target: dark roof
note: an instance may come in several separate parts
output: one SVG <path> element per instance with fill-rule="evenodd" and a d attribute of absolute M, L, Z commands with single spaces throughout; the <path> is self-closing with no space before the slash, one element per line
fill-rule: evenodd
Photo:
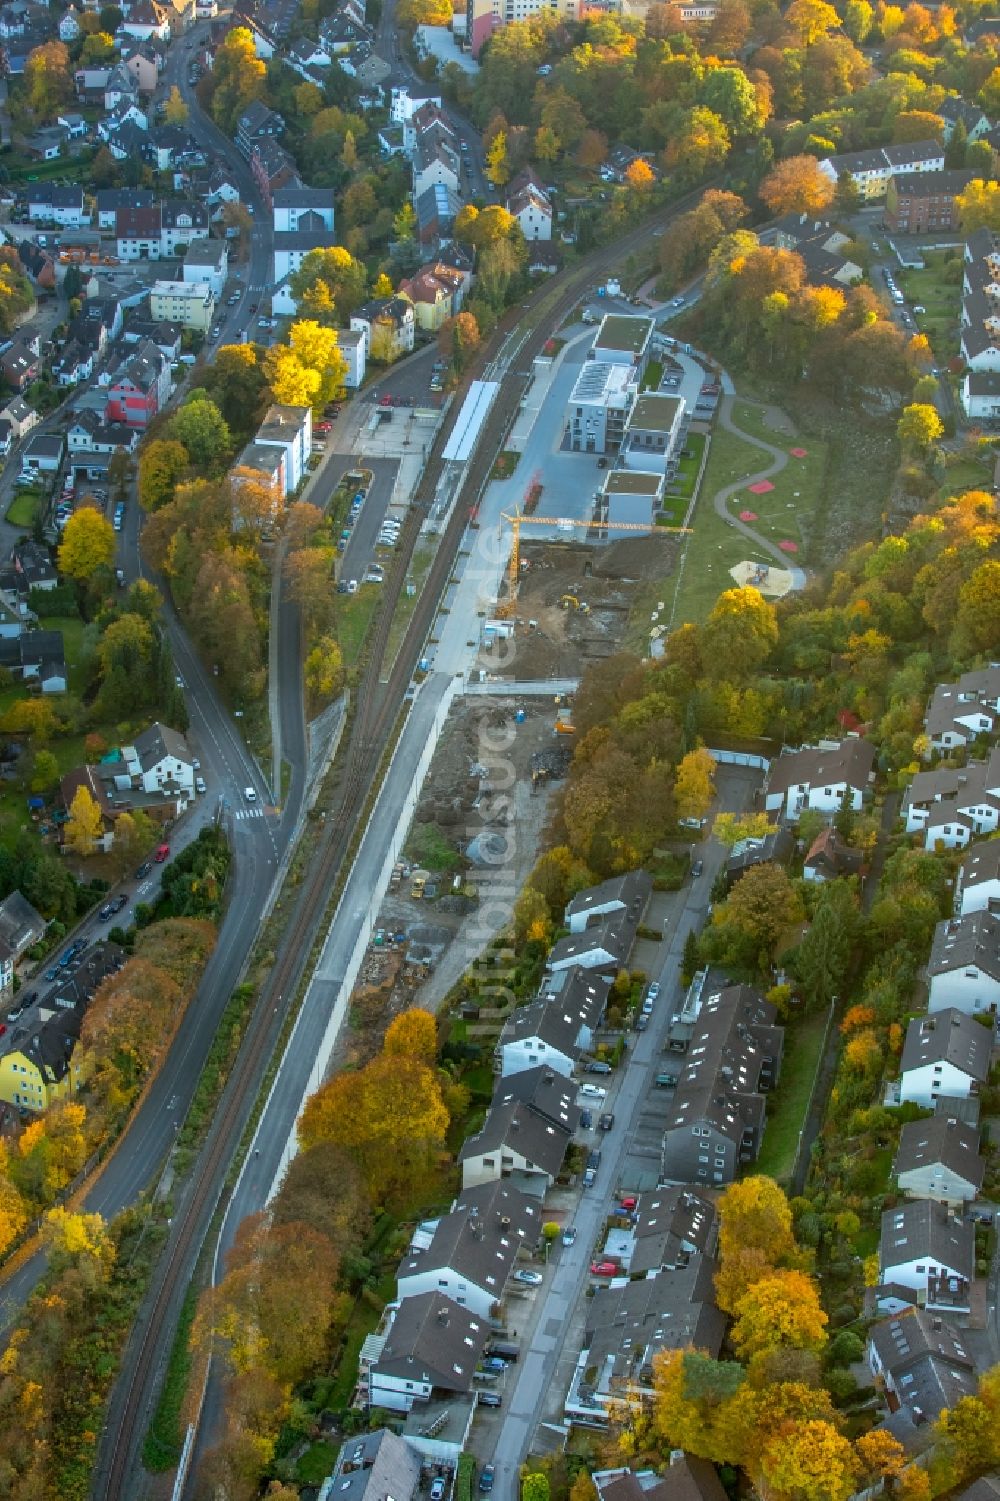
<path fill-rule="evenodd" d="M 161 226 L 161 207 L 158 203 L 144 204 L 122 206 L 116 209 L 115 233 L 118 238 L 127 238 L 150 239 L 159 237 Z"/>
<path fill-rule="evenodd" d="M 403 1439 L 386 1428 L 346 1439 L 339 1453 L 329 1494 L 336 1495 L 339 1501 L 390 1501 L 411 1501 L 420 1486 L 421 1460 L 417 1452 Z"/>
<path fill-rule="evenodd" d="M 504 1149 L 525 1158 L 527 1165 L 552 1179 L 556 1177 L 562 1166 L 570 1138 L 570 1130 L 536 1114 L 519 1101 L 494 1101 L 479 1132 L 466 1138 L 459 1153 L 459 1162 Z"/>
<path fill-rule="evenodd" d="M 385 1345 L 373 1369 L 398 1378 L 430 1383 L 436 1388 L 459 1392 L 470 1392 L 474 1372 L 491 1332 L 488 1321 L 471 1313 L 443 1294 L 432 1292 L 405 1299 L 396 1311 Z"/>
<path fill-rule="evenodd" d="M 836 829 L 831 826 L 820 831 L 811 845 L 805 859 L 805 867 L 829 873 L 832 877 L 855 874 L 860 871 L 863 861 L 862 852 L 849 846 Z"/>
<path fill-rule="evenodd" d="M 902 1127 L 893 1168 L 896 1177 L 938 1165 L 959 1176 L 978 1190 L 984 1181 L 985 1163 L 979 1152 L 980 1134 L 978 1129 L 955 1118 L 942 1115 L 906 1123 Z"/>
<path fill-rule="evenodd" d="M 707 1460 L 679 1451 L 672 1451 L 669 1467 L 663 1475 L 654 1478 L 645 1473 L 641 1478 L 631 1471 L 611 1471 L 595 1474 L 593 1478 L 602 1501 L 724 1501 L 726 1494 L 714 1466 Z"/>
<path fill-rule="evenodd" d="M 862 738 L 849 737 L 838 743 L 831 742 L 821 746 L 806 746 L 796 750 L 785 750 L 771 765 L 766 784 L 767 793 L 784 793 L 797 784 L 815 785 L 844 782 L 849 786 L 860 789 L 866 789 L 875 764 L 875 746 Z"/>
<path fill-rule="evenodd" d="M 927 968 L 928 977 L 945 974 L 973 965 L 1000 983 L 1000 915 L 983 910 L 955 918 L 945 920 L 937 925 Z"/>
<path fill-rule="evenodd" d="M 971 1283 L 974 1273 L 975 1247 L 975 1227 L 954 1218 L 943 1205 L 926 1200 L 913 1200 L 884 1211 L 882 1215 L 880 1242 L 880 1266 L 883 1271 L 906 1262 L 925 1260 L 941 1269 L 956 1273 Z"/>
<path fill-rule="evenodd" d="M 494 1101 L 498 1103 L 520 1101 L 540 1117 L 561 1126 L 572 1134 L 577 1130 L 581 1112 L 576 1103 L 577 1085 L 563 1075 L 544 1065 L 522 1070 L 495 1081 Z"/>
<path fill-rule="evenodd" d="M 587 1365 L 602 1370 L 608 1362 L 613 1366 L 616 1387 L 621 1391 L 627 1384 L 650 1383 L 653 1356 L 660 1350 L 697 1348 L 715 1358 L 720 1350 L 727 1320 L 714 1303 L 714 1263 L 708 1258 L 696 1255 L 685 1265 L 662 1270 L 654 1277 L 629 1281 L 623 1288 L 601 1288 L 590 1301 L 586 1313 Z"/>
<path fill-rule="evenodd" d="M 896 194 L 901 197 L 925 198 L 932 196 L 954 196 L 962 192 L 976 174 L 969 170 L 947 169 L 939 171 L 896 174 L 893 180 L 893 187 Z"/>
<path fill-rule="evenodd" d="M 541 1205 L 503 1181 L 484 1184 L 463 1192 L 449 1213 L 439 1220 L 430 1245 L 425 1251 L 413 1251 L 399 1264 L 399 1280 L 439 1268 L 450 1268 L 499 1302 L 522 1244 L 535 1245 L 541 1232 L 542 1218 Z"/>
<path fill-rule="evenodd" d="M 928 1016 L 915 1017 L 909 1022 L 900 1064 L 902 1075 L 913 1069 L 946 1062 L 978 1082 L 985 1082 L 989 1075 L 992 1046 L 992 1030 L 953 1008 L 947 1008 Z"/>
<path fill-rule="evenodd" d="M 886 158 L 891 166 L 904 166 L 908 163 L 931 160 L 944 156 L 944 148 L 939 140 L 926 140 L 895 145 L 889 145 L 882 148 Z"/>
<path fill-rule="evenodd" d="M 735 847 L 726 864 L 726 878 L 731 882 L 750 869 L 760 864 L 771 863 L 786 864 L 795 850 L 795 841 L 790 831 L 782 827 L 758 839 L 742 841 Z"/>
<path fill-rule="evenodd" d="M 0 947 L 13 956 L 19 953 L 43 936 L 47 925 L 45 920 L 19 890 L 15 890 L 0 902 Z"/>
<path fill-rule="evenodd" d="M 710 1251 L 715 1245 L 717 1214 L 714 1204 L 695 1190 L 682 1186 L 655 1189 L 642 1197 L 639 1206 L 639 1216 L 634 1226 L 635 1247 L 629 1265 L 630 1275 L 657 1271 L 661 1268 L 682 1264 L 688 1255 Z"/>
<path fill-rule="evenodd" d="M 641 870 L 614 877 L 580 892 L 571 899 L 565 909 L 566 920 L 584 913 L 589 913 L 599 909 L 627 908 L 640 901 L 645 905 L 652 891 L 652 879 L 647 872 Z"/>
<path fill-rule="evenodd" d="M 156 721 L 133 739 L 132 743 L 144 768 L 154 766 L 165 757 L 169 756 L 187 763 L 191 763 L 191 752 L 183 734 Z"/>
<path fill-rule="evenodd" d="M 570 973 L 565 984 L 557 994 L 544 995 L 525 1006 L 516 1008 L 507 1020 L 501 1033 L 500 1047 L 527 1038 L 538 1037 L 550 1048 L 572 1057 L 578 1050 L 577 1039 L 582 1028 L 596 1029 L 605 1011 L 610 984 L 609 980 L 582 969 L 574 969 Z"/>
<path fill-rule="evenodd" d="M 271 197 L 274 209 L 285 207 L 327 209 L 334 207 L 335 195 L 334 189 L 308 187 L 303 185 L 278 188 Z"/>

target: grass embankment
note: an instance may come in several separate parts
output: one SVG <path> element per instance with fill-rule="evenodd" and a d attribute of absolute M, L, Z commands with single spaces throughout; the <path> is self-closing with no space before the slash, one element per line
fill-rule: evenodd
<path fill-rule="evenodd" d="M 414 552 L 407 575 L 407 587 L 413 585 L 410 594 L 405 587 L 397 601 L 389 631 L 387 646 L 382 665 L 381 680 L 387 681 L 402 642 L 420 598 L 434 555 L 433 548 L 418 546 Z"/>
<path fill-rule="evenodd" d="M 935 358 L 942 363 L 958 355 L 961 294 L 961 251 L 942 250 L 925 252 L 926 267 L 917 271 L 900 269 L 896 279 L 911 305 L 924 306 L 925 312 L 913 315 L 917 328 L 928 336 Z"/>
<path fill-rule="evenodd" d="M 785 1045 L 778 1088 L 768 1101 L 767 1122 L 762 1149 L 754 1170 L 787 1184 L 794 1168 L 800 1134 L 804 1123 L 821 1054 L 826 1025 L 825 1013 L 792 1022 L 785 1030 Z"/>
<path fill-rule="evenodd" d="M 34 488 L 24 488 L 17 492 L 7 510 L 6 517 L 9 524 L 26 532 L 32 532 L 42 499 L 42 492 Z"/>

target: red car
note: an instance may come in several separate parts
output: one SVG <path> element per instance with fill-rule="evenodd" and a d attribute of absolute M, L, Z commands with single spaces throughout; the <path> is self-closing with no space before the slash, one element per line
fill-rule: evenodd
<path fill-rule="evenodd" d="M 635 1210 L 638 1202 L 636 1197 L 629 1195 L 622 1198 L 620 1202 L 621 1209 L 627 1212 L 631 1212 Z"/>
<path fill-rule="evenodd" d="M 153 858 L 156 863 L 163 863 L 169 858 L 170 852 L 170 848 L 169 844 L 163 843 L 157 849 Z"/>
<path fill-rule="evenodd" d="M 616 1263 L 608 1260 L 601 1260 L 590 1264 L 590 1273 L 595 1276 L 610 1277 L 617 1275 L 620 1269 Z"/>
<path fill-rule="evenodd" d="M 379 399 L 379 405 L 386 407 L 391 407 L 394 403 L 394 398 L 388 394 L 384 394 Z"/>
<path fill-rule="evenodd" d="M 332 423 L 328 421 L 323 421 L 316 424 L 315 430 L 320 433 L 327 434 L 332 431 Z"/>

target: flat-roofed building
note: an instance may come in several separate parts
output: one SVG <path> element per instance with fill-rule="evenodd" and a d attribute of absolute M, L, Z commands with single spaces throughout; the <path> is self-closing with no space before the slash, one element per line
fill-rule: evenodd
<path fill-rule="evenodd" d="M 654 513 L 658 507 L 663 491 L 664 477 L 662 473 L 647 472 L 634 469 L 624 469 L 610 472 L 605 480 L 604 493 L 606 500 L 607 518 L 610 524 L 641 525 L 652 529 Z"/>

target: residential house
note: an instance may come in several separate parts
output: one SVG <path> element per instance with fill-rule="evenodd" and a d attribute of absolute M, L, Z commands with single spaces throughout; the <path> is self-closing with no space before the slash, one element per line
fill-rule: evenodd
<path fill-rule="evenodd" d="M 732 1182 L 743 1165 L 756 1159 L 762 1141 L 766 1111 L 764 1095 L 778 1081 L 783 1047 L 783 1029 L 776 1024 L 776 1009 L 749 986 L 734 984 L 705 997 L 700 1006 L 683 1060 L 678 1060 L 673 1096 L 663 1134 L 660 1182 L 718 1186 Z"/>
<path fill-rule="evenodd" d="M 75 414 L 66 432 L 67 444 L 70 456 L 99 453 L 112 454 L 120 449 L 126 452 L 133 452 L 138 442 L 138 432 L 122 424 L 107 424 L 99 413 L 85 408 Z"/>
<path fill-rule="evenodd" d="M 778 248 L 794 251 L 804 262 L 808 280 L 815 285 L 849 286 L 860 280 L 864 274 L 862 266 L 846 257 L 845 250 L 851 244 L 850 237 L 829 220 L 789 213 L 777 221 L 771 233 Z"/>
<path fill-rule="evenodd" d="M 900 1314 L 874 1324 L 869 1332 L 867 1350 L 869 1366 L 877 1384 L 882 1387 L 890 1413 L 899 1415 L 905 1426 L 893 1422 L 892 1429 L 906 1444 L 908 1427 L 917 1428 L 932 1424 L 943 1410 L 950 1409 L 964 1397 L 976 1395 L 978 1382 L 975 1361 L 967 1349 L 961 1330 L 923 1309 L 912 1308 Z"/>
<path fill-rule="evenodd" d="M 367 327 L 338 330 L 338 346 L 347 364 L 347 371 L 344 384 L 348 390 L 358 390 L 364 382 L 367 362 Z"/>
<path fill-rule="evenodd" d="M 166 124 L 158 127 L 149 134 L 143 145 L 143 158 L 155 171 L 162 172 L 183 170 L 204 164 L 204 154 L 192 133 L 183 126 Z"/>
<path fill-rule="evenodd" d="M 90 217 L 85 208 L 83 189 L 79 186 L 59 186 L 48 183 L 37 183 L 27 186 L 28 215 L 30 223 L 53 222 L 63 227 L 80 228 L 89 225 Z"/>
<path fill-rule="evenodd" d="M 723 873 L 728 890 L 748 871 L 758 865 L 771 863 L 787 865 L 795 849 L 795 840 L 786 828 L 777 828 L 762 837 L 748 838 L 738 841 L 732 848 Z"/>
<path fill-rule="evenodd" d="M 461 1193 L 451 1211 L 436 1222 L 427 1247 L 414 1246 L 399 1264 L 397 1275 L 397 1297 L 400 1302 L 428 1292 L 438 1292 L 485 1319 L 501 1301 L 522 1247 L 533 1250 L 540 1238 L 543 1215 L 541 1206 L 528 1196 L 504 1182 L 490 1182 Z"/>
<path fill-rule="evenodd" d="M 57 125 L 64 129 L 69 140 L 80 140 L 86 136 L 88 129 L 88 124 L 84 116 L 77 112 L 63 111 L 57 117 Z"/>
<path fill-rule="evenodd" d="M 863 152 L 841 154 L 822 159 L 819 164 L 821 170 L 836 185 L 842 176 L 848 177 L 866 202 L 884 197 L 893 176 L 922 172 L 933 173 L 944 171 L 944 150 L 940 141 L 928 140 L 875 148 Z"/>
<path fill-rule="evenodd" d="M 663 1476 L 649 1470 L 637 1472 L 626 1469 L 614 1469 L 596 1472 L 591 1476 L 601 1501 L 722 1501 L 726 1494 L 714 1466 L 710 1462 L 674 1449 L 670 1455 L 669 1468 Z M 680 8 L 682 15 L 686 9 L 710 12 L 705 18 L 711 21 L 717 8 L 712 0 L 707 4 Z M 691 19 L 702 19 L 700 14 Z"/>
<path fill-rule="evenodd" d="M 640 912 L 645 909 L 652 891 L 652 880 L 647 871 L 637 870 L 609 879 L 596 886 L 583 890 L 571 899 L 564 911 L 564 923 L 571 933 L 582 933 L 597 920 L 616 914 L 630 911 L 638 905 Z"/>
<path fill-rule="evenodd" d="M 634 371 L 636 383 L 640 383 L 649 359 L 654 323 L 651 318 L 637 315 L 607 314 L 601 320 L 588 357 L 598 363 L 624 366 Z"/>
<path fill-rule="evenodd" d="M 77 768 L 62 779 L 61 792 L 68 808 L 79 787 L 84 786 L 100 807 L 104 823 L 103 847 L 111 848 L 116 818 L 140 809 L 158 821 L 166 821 L 180 816 L 195 798 L 193 758 L 182 735 L 156 722 L 129 744 L 122 746 L 115 758 Z"/>
<path fill-rule="evenodd" d="M 333 1473 L 320 1485 L 318 1501 L 382 1501 L 416 1501 L 422 1478 L 421 1456 L 406 1440 L 386 1428 L 354 1436 L 342 1445 Z"/>
<path fill-rule="evenodd" d="M 114 70 L 108 66 L 78 68 L 74 74 L 74 88 L 78 99 L 83 102 L 104 107 L 105 92 Z"/>
<path fill-rule="evenodd" d="M 960 400 L 964 413 L 970 421 L 990 424 L 1000 419 L 1000 373 L 994 372 L 984 372 L 966 371 L 960 389 Z M 990 358 L 996 360 L 1000 372 L 1000 337 L 988 344 Z M 963 356 L 969 361 L 966 336 L 962 334 Z"/>
<path fill-rule="evenodd" d="M 815 883 L 821 883 L 838 878 L 859 875 L 863 865 L 863 853 L 847 844 L 836 829 L 831 826 L 820 831 L 810 846 L 805 858 L 803 869 L 803 879 Z"/>
<path fill-rule="evenodd" d="M 631 1280 L 622 1277 L 596 1289 L 593 1297 L 585 1300 L 583 1345 L 564 1405 L 567 1417 L 592 1423 L 606 1421 L 611 1406 L 626 1397 L 651 1399 L 654 1388 L 653 1374 L 656 1357 L 667 1351 L 695 1349 L 715 1359 L 720 1355 L 726 1320 L 715 1304 L 713 1279 L 715 1266 L 709 1257 L 695 1255 L 649 1277 Z"/>
<path fill-rule="evenodd" d="M 575 1102 L 578 1088 L 576 1081 L 549 1066 L 540 1065 L 494 1080 L 494 1102 L 500 1104 L 519 1102 L 540 1118 L 553 1123 L 573 1135 L 579 1127 L 581 1112 Z"/>
<path fill-rule="evenodd" d="M 7 385 L 17 392 L 23 391 L 38 378 L 41 370 L 41 359 L 23 340 L 16 340 L 0 357 L 0 373 Z"/>
<path fill-rule="evenodd" d="M 413 87 L 409 84 L 392 87 L 389 110 L 390 118 L 394 123 L 405 125 L 424 104 L 431 103 L 440 109 L 444 98 L 440 92 L 424 88 Z"/>
<path fill-rule="evenodd" d="M 31 540 L 26 540 L 18 543 L 12 552 L 13 571 L 17 580 L 18 592 L 27 596 L 33 588 L 47 592 L 58 587 L 60 580 L 47 547 Z"/>
<path fill-rule="evenodd" d="M 311 252 L 328 248 L 336 243 L 335 233 L 321 224 L 315 228 L 303 228 L 293 231 L 275 232 L 273 236 L 273 254 L 272 285 L 279 286 L 287 282 L 301 267 L 306 258 Z"/>
<path fill-rule="evenodd" d="M 1000 825 L 1000 747 L 996 747 L 987 762 L 972 762 L 961 768 L 944 766 L 916 774 L 904 797 L 901 813 L 907 833 L 920 833 L 923 837 L 924 846 L 927 850 L 964 848 L 975 838 L 995 833 Z"/>
<path fill-rule="evenodd" d="M 163 407 L 170 390 L 170 367 L 156 346 L 149 341 L 145 341 L 131 354 L 127 356 L 111 378 L 108 386 L 105 414 L 107 421 L 143 429 Z"/>
<path fill-rule="evenodd" d="M 243 448 L 236 465 L 230 473 L 230 482 L 235 492 L 241 483 L 253 483 L 262 485 L 274 494 L 274 515 L 280 511 L 286 494 L 286 450 L 283 446 L 253 442 Z M 249 472 L 243 477 L 239 474 L 240 470 Z"/>
<path fill-rule="evenodd" d="M 960 121 L 964 127 L 967 141 L 971 142 L 982 139 L 991 131 L 991 122 L 981 108 L 973 103 L 968 102 L 956 94 L 947 96 L 935 111 L 942 119 L 944 126 L 944 140 L 947 145 Z"/>
<path fill-rule="evenodd" d="M 519 224 L 526 240 L 550 240 L 552 236 L 553 212 L 552 202 L 537 176 L 529 168 L 518 174 L 509 186 L 507 196 L 507 208 Z"/>
<path fill-rule="evenodd" d="M 150 291 L 150 312 L 153 320 L 179 323 L 182 327 L 207 332 L 214 321 L 216 302 L 212 288 L 208 280 L 194 281 L 174 281 L 156 280 Z"/>
<path fill-rule="evenodd" d="M 61 972 L 59 978 L 44 992 L 36 1009 L 10 1027 L 0 1046 L 5 1050 L 0 1058 L 0 1100 L 15 1107 L 41 1113 L 57 1101 L 71 1096 L 81 1085 L 83 1073 L 80 1058 L 74 1056 L 82 1022 L 87 1007 L 100 983 L 122 967 L 126 956 L 117 945 L 102 940 L 90 946 L 80 958 Z"/>
<path fill-rule="evenodd" d="M 136 0 L 129 5 L 126 15 L 119 28 L 119 33 L 147 42 L 153 39 L 163 42 L 169 41 L 171 36 L 170 15 L 169 11 L 154 0 Z"/>
<path fill-rule="evenodd" d="M 157 260 L 161 258 L 161 206 L 157 203 L 137 202 L 120 205 L 115 211 L 116 253 L 120 261 Z"/>
<path fill-rule="evenodd" d="M 104 142 L 111 142 L 128 124 L 136 127 L 140 135 L 131 139 L 141 140 L 148 127 L 148 115 L 135 98 L 122 98 L 109 113 L 98 122 L 97 133 Z"/>
<path fill-rule="evenodd" d="M 606 475 L 601 493 L 600 505 L 605 509 L 609 526 L 622 525 L 652 529 L 654 513 L 659 508 L 664 486 L 664 474 L 631 469 L 614 469 Z"/>
<path fill-rule="evenodd" d="M 929 986 L 928 1011 L 932 1013 L 953 1008 L 967 1015 L 1000 1011 L 1000 912 L 977 910 L 967 915 L 945 920 L 937 925 L 926 972 Z"/>
<path fill-rule="evenodd" d="M 15 890 L 0 902 L 0 990 L 6 994 L 12 990 L 15 970 L 19 962 L 26 952 L 44 938 L 48 924 L 19 890 Z"/>
<path fill-rule="evenodd" d="M 992 1046 L 992 1031 L 958 1010 L 947 1008 L 933 1015 L 910 1019 L 900 1063 L 899 1098 L 901 1103 L 911 1102 L 932 1109 L 938 1096 L 961 1097 L 976 1094 L 989 1077 Z"/>
<path fill-rule="evenodd" d="M 147 792 L 162 791 L 165 787 L 178 788 L 191 793 L 194 787 L 194 760 L 186 739 L 182 733 L 157 721 L 134 738 L 131 746 L 122 747 L 121 756 L 129 771 L 130 778 L 138 777 L 142 789 Z"/>
<path fill-rule="evenodd" d="M 95 352 L 72 339 L 67 339 L 63 344 L 58 354 L 53 357 L 50 364 L 51 372 L 55 377 L 57 385 L 62 388 L 70 388 L 85 380 L 89 380 L 93 374 L 95 362 Z"/>
<path fill-rule="evenodd" d="M 974 175 L 973 171 L 952 169 L 939 172 L 922 172 L 902 174 L 894 177 L 889 182 L 883 219 L 884 225 L 891 233 L 926 234 L 955 229 L 959 224 L 956 201 Z"/>
<path fill-rule="evenodd" d="M 956 1117 L 943 1116 L 908 1122 L 902 1126 L 892 1171 L 902 1192 L 910 1198 L 929 1199 L 945 1205 L 958 1207 L 977 1198 L 984 1180 L 985 1162 L 980 1153 L 980 1131 Z"/>
<path fill-rule="evenodd" d="M 293 233 L 299 230 L 324 229 L 332 233 L 335 226 L 335 195 L 333 189 L 313 188 L 297 184 L 279 189 L 274 193 L 272 201 L 273 225 L 275 233 Z"/>
<path fill-rule="evenodd" d="M 853 736 L 840 741 L 821 741 L 817 746 L 804 746 L 797 750 L 783 749 L 781 754 L 770 766 L 764 790 L 764 809 L 795 823 L 806 807 L 831 816 L 845 806 L 858 812 L 874 781 L 875 771 L 875 747 L 869 742 Z"/>
<path fill-rule="evenodd" d="M 219 209 L 227 203 L 237 203 L 241 201 L 240 187 L 232 171 L 224 166 L 214 166 L 209 177 L 204 199 L 207 205 L 214 209 Z"/>
<path fill-rule="evenodd" d="M 250 152 L 250 163 L 251 171 L 268 208 L 270 208 L 274 193 L 284 187 L 296 184 L 300 181 L 294 160 L 275 138 L 267 136 L 254 142 Z"/>
<path fill-rule="evenodd" d="M 632 918 L 628 913 L 618 913 L 600 920 L 582 933 L 566 935 L 555 943 L 546 959 L 546 971 L 553 977 L 578 967 L 612 977 L 622 968 L 627 967 L 640 917 Z"/>
<path fill-rule="evenodd" d="M 983 910 L 1000 911 L 1000 841 L 994 840 L 972 849 L 962 861 L 956 885 L 956 910 L 961 915 Z"/>
<path fill-rule="evenodd" d="M 118 224 L 117 215 L 120 210 L 152 209 L 156 201 L 151 189 L 124 189 L 100 189 L 94 194 L 97 218 L 97 228 L 105 230 L 115 230 Z"/>
<path fill-rule="evenodd" d="M 119 61 L 111 71 L 106 82 L 103 101 L 105 110 L 109 112 L 113 111 L 124 101 L 137 102 L 138 90 L 135 81 L 123 61 Z"/>
<path fill-rule="evenodd" d="M 81 35 L 80 18 L 80 13 L 71 5 L 60 18 L 57 29 L 60 40 L 67 43 L 74 41 Z"/>
<path fill-rule="evenodd" d="M 915 1302 L 928 1310 L 968 1312 L 975 1262 L 975 1231 L 973 1225 L 953 1216 L 944 1206 L 928 1200 L 914 1200 L 882 1212 L 879 1255 L 880 1287 L 875 1290 L 880 1306 L 891 1304 L 900 1309 Z"/>
<path fill-rule="evenodd" d="M 403 124 L 403 142 L 405 154 L 412 159 L 418 142 L 423 138 L 443 141 L 454 151 L 461 149 L 458 134 L 451 122 L 440 106 L 432 101 L 424 101 Z"/>
<path fill-rule="evenodd" d="M 184 254 L 192 242 L 209 238 L 210 228 L 208 209 L 205 204 L 182 200 L 165 200 L 161 206 L 160 248 L 162 256 L 169 258 Z"/>
<path fill-rule="evenodd" d="M 189 245 L 185 255 L 185 264 L 182 275 L 186 282 L 198 282 L 208 285 L 217 303 L 230 273 L 230 255 L 224 240 L 195 240 L 194 245 Z"/>
<path fill-rule="evenodd" d="M 618 454 L 624 442 L 627 420 L 638 390 L 638 374 L 630 365 L 587 360 L 582 365 L 569 397 L 567 414 L 571 451 L 593 454 Z"/>
<path fill-rule="evenodd" d="M 17 636 L 0 636 L 0 664 L 21 681 L 35 683 L 42 694 L 57 694 L 67 692 L 68 678 L 62 632 L 57 630 L 22 630 Z"/>
<path fill-rule="evenodd" d="M 432 184 L 412 199 L 417 221 L 417 240 L 422 245 L 440 244 L 450 232 L 461 206 L 461 198 L 455 190 L 444 184 Z"/>
<path fill-rule="evenodd" d="M 305 81 L 315 83 L 322 74 L 331 64 L 331 57 L 319 43 L 304 37 L 290 43 L 284 54 L 284 59 L 288 66 Z"/>
<path fill-rule="evenodd" d="M 268 410 L 256 436 L 256 444 L 261 445 L 278 446 L 284 451 L 286 495 L 290 494 L 298 487 L 305 475 L 312 442 L 312 408 L 273 404 Z"/>
<path fill-rule="evenodd" d="M 568 1078 L 572 1074 L 581 1054 L 592 1050 L 606 1009 L 610 981 L 577 968 L 571 971 L 558 994 L 545 994 L 524 1006 L 517 1007 L 506 1020 L 496 1046 L 496 1057 L 502 1078 L 542 1066 Z"/>
<path fill-rule="evenodd" d="M 238 119 L 235 138 L 237 147 L 249 161 L 254 146 L 267 139 L 276 139 L 284 129 L 284 120 L 278 113 L 270 109 L 260 101 L 253 101 Z"/>
<path fill-rule="evenodd" d="M 399 293 L 413 304 L 417 326 L 425 332 L 436 333 L 445 321 L 453 315 L 453 289 L 428 268 L 424 267 L 409 278 L 403 280 L 399 286 Z"/>
<path fill-rule="evenodd" d="M 68 132 L 59 125 L 35 131 L 25 142 L 25 150 L 32 159 L 39 162 L 47 162 L 57 160 L 63 152 L 68 140 Z"/>
<path fill-rule="evenodd" d="M 156 48 L 147 42 L 133 50 L 129 56 L 123 59 L 125 67 L 131 76 L 140 94 L 154 94 L 157 88 L 163 61 L 161 55 Z"/>
<path fill-rule="evenodd" d="M 996 734 L 1000 725 L 1000 662 L 963 674 L 956 683 L 942 683 L 936 687 L 924 720 L 924 726 L 929 742 L 928 754 L 966 748 L 979 738 Z"/>
<path fill-rule="evenodd" d="M 417 197 L 433 186 L 444 186 L 460 197 L 461 189 L 461 159 L 458 151 L 443 139 L 429 132 L 417 139 L 412 160 L 412 196 Z"/>
<path fill-rule="evenodd" d="M 459 1153 L 464 1190 L 503 1179 L 530 1196 L 542 1198 L 553 1185 L 562 1167 L 571 1138 L 570 1130 L 535 1113 L 519 1101 L 494 1100 L 479 1131 L 466 1139 Z"/>
<path fill-rule="evenodd" d="M 182 347 L 183 328 L 179 323 L 131 316 L 123 334 L 123 340 L 126 345 L 137 345 L 146 341 L 154 345 L 171 365 L 177 361 L 181 353 Z"/>
<path fill-rule="evenodd" d="M 473 1389 L 473 1378 L 492 1332 L 488 1321 L 435 1291 L 412 1297 L 387 1310 L 388 1329 L 366 1339 L 359 1365 L 360 1392 L 367 1407 L 407 1413 L 431 1400 L 436 1393 L 469 1394 Z"/>
<path fill-rule="evenodd" d="M 368 358 L 388 365 L 413 350 L 415 343 L 416 317 L 413 306 L 406 297 L 397 295 L 390 298 L 369 300 L 351 315 L 350 328 L 365 331 Z"/>
<path fill-rule="evenodd" d="M 971 233 L 966 241 L 963 259 L 962 301 L 960 319 L 960 344 L 962 356 L 968 368 L 966 380 L 973 376 L 1000 372 L 1000 313 L 997 309 L 997 300 L 1000 295 L 1000 236 L 985 227 Z M 992 393 L 989 383 L 974 382 L 969 394 L 987 400 Z"/>

